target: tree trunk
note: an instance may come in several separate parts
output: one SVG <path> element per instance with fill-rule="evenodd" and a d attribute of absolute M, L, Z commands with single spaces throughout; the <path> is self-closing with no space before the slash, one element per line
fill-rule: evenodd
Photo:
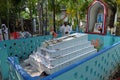
<path fill-rule="evenodd" d="M 10 13 L 9 8 L 9 1 L 7 0 L 7 21 L 8 33 L 8 39 L 10 39 L 10 34 L 9 21 L 9 11 Z"/>
<path fill-rule="evenodd" d="M 38 23 L 38 33 L 40 34 L 40 11 L 39 13 L 40 9 L 40 4 L 39 0 L 38 0 L 37 11 L 38 13 L 37 14 L 39 17 L 37 17 Z"/>
<path fill-rule="evenodd" d="M 109 7 L 111 10 L 110 21 L 109 19 L 108 27 L 109 25 L 111 29 L 112 28 L 114 27 L 114 23 L 115 15 L 117 11 L 117 3 L 116 3 L 113 1 L 107 2 L 107 0 L 106 1 L 109 6 Z"/>
<path fill-rule="evenodd" d="M 116 36 L 120 36 L 120 23 L 118 26 L 117 24 L 116 31 Z"/>
<path fill-rule="evenodd" d="M 1 21 L 1 17 L 0 19 L 0 29 L 2 24 Z"/>
<path fill-rule="evenodd" d="M 38 13 L 39 17 L 39 34 L 42 35 L 43 30 L 42 26 L 43 26 L 42 20 L 43 14 L 42 15 L 43 11 L 43 7 L 41 2 L 40 1 L 38 5 L 38 9 L 39 15 Z"/>
<path fill-rule="evenodd" d="M 114 26 L 114 22 L 116 11 L 115 9 L 112 9 L 112 14 L 110 15 L 110 19 L 109 24 L 110 28 L 113 28 Z"/>
<path fill-rule="evenodd" d="M 56 33 L 56 29 L 55 22 L 56 24 L 55 17 L 55 13 L 56 15 L 55 10 L 56 12 L 55 7 L 55 0 L 52 0 L 53 8 L 53 24 L 54 30 Z"/>
<path fill-rule="evenodd" d="M 0 71 L 0 80 L 2 80 L 2 75 Z"/>
<path fill-rule="evenodd" d="M 42 6 L 41 11 L 41 32 L 43 36 L 44 34 L 44 12 L 43 7 L 43 3 L 41 3 L 41 8 Z"/>
<path fill-rule="evenodd" d="M 48 21 L 47 23 L 48 20 L 47 15 L 48 17 L 47 13 L 48 15 L 47 3 L 46 5 L 46 14 L 45 12 L 46 16 L 45 25 L 45 35 L 47 35 L 47 29 Z"/>

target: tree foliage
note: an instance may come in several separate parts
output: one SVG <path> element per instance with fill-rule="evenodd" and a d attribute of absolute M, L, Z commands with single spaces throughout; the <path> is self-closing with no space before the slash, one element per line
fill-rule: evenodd
<path fill-rule="evenodd" d="M 111 0 L 107 1 L 109 0 L 103 0 L 107 3 L 108 7 L 109 8 L 110 8 L 112 12 L 111 13 L 110 18 L 110 22 L 109 20 L 108 26 L 110 26 L 110 28 L 114 27 L 114 21 L 115 15 L 117 11 L 117 4 L 118 6 L 117 0 Z"/>
<path fill-rule="evenodd" d="M 8 16 L 9 16 L 9 19 L 13 19 L 26 18 L 28 19 L 29 18 L 31 19 L 36 17 L 38 13 L 37 10 L 37 6 L 38 8 L 37 4 L 40 3 L 44 4 L 43 5 L 43 9 L 44 7 L 43 11 L 46 7 L 48 11 L 47 10 L 47 15 L 51 14 L 55 8 L 55 16 L 59 16 L 61 12 L 62 7 L 63 8 L 66 9 L 67 14 L 69 17 L 69 19 L 75 19 L 77 23 L 76 23 L 77 25 L 79 21 L 85 18 L 85 16 L 87 12 L 87 11 L 89 4 L 94 0 L 0 0 L 0 9 L 1 7 L 0 14 L 0 19 L 6 20 L 6 21 L 8 20 Z M 116 7 L 118 6 L 119 9 L 120 7 L 120 0 L 102 0 L 104 1 L 109 5 L 110 5 L 109 7 L 114 11 L 112 12 L 116 12 Z M 27 11 L 24 9 L 28 8 L 29 10 L 29 12 L 25 12 Z M 49 18 L 54 16 L 49 16 L 46 18 L 50 19 L 52 18 Z M 53 4 L 54 2 L 54 6 Z M 8 15 L 6 14 L 10 14 Z M 10 4 L 7 4 L 8 3 Z M 5 5 L 6 4 L 8 5 Z"/>

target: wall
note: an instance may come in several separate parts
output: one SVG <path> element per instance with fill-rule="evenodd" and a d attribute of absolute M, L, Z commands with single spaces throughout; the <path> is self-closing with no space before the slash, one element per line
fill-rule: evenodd
<path fill-rule="evenodd" d="M 51 36 L 39 36 L 39 37 L 25 38 L 21 39 L 11 40 L 1 41 L 0 44 L 0 48 L 6 48 L 8 51 L 8 56 L 15 56 L 20 58 L 21 59 L 27 58 L 32 52 L 33 54 L 33 50 L 34 52 L 37 48 L 37 47 L 41 46 L 41 43 L 46 40 L 51 39 Z"/>
<path fill-rule="evenodd" d="M 0 49 L 0 72 L 2 76 L 2 80 L 7 80 L 8 77 L 7 73 L 8 74 L 9 69 L 7 61 L 8 53 L 7 55 L 7 50 L 5 49 Z"/>
<path fill-rule="evenodd" d="M 102 80 L 105 76 L 109 77 L 108 76 L 116 67 L 118 63 L 120 58 L 119 52 L 120 48 L 120 43 L 118 43 L 116 42 L 120 41 L 120 37 L 113 36 L 107 35 L 105 36 L 101 35 L 97 35 L 89 34 L 88 37 L 89 39 L 87 40 L 90 40 L 95 39 L 93 40 L 99 39 L 102 44 L 103 42 L 102 50 L 101 50 L 97 53 L 94 55 L 88 57 L 78 62 L 74 63 L 70 66 L 66 67 L 66 68 L 59 71 L 47 77 L 42 79 L 43 80 L 76 80 L 80 78 L 80 79 L 85 80 Z M 35 37 L 31 38 L 23 39 L 8 41 L 4 41 L 0 43 L 0 46 L 5 48 L 8 49 L 8 55 L 11 56 L 17 56 L 21 59 L 27 58 L 31 53 L 39 47 L 44 40 L 47 40 L 51 38 L 50 36 L 41 36 L 39 37 Z M 26 74 L 28 75 L 20 66 L 19 64 L 16 65 L 20 67 L 18 68 L 12 68 L 18 71 L 21 75 L 21 76 L 25 78 L 25 80 L 29 80 L 30 79 L 26 79 Z M 4 52 L 0 52 L 1 56 L 0 60 L 2 59 L 7 60 L 3 58 L 2 57 Z M 111 44 L 115 43 L 114 45 Z M 3 65 L 5 64 L 3 63 L 2 63 Z M 15 66 L 15 64 L 12 65 Z M 29 76 L 30 78 L 30 75 Z"/>

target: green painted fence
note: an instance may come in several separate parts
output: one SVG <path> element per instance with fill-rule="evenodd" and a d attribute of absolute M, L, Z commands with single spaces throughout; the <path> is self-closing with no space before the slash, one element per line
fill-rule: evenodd
<path fill-rule="evenodd" d="M 1 47 L 0 54 L 0 71 L 2 75 L 3 80 L 6 80 L 4 79 L 8 78 L 8 74 L 9 70 L 8 72 L 10 66 L 8 66 L 7 59 L 8 56 L 15 56 L 19 58 L 20 59 L 24 59 L 29 58 L 27 57 L 37 49 L 37 47 L 41 46 L 41 43 L 46 40 L 51 39 L 51 36 L 39 36 L 40 37 L 25 38 L 27 39 L 23 38 L 24 39 L 11 40 L 1 41 L 0 44 L 0 49 Z"/>
<path fill-rule="evenodd" d="M 120 50 L 118 49 L 119 47 L 119 43 L 116 45 L 112 46 L 110 46 L 114 43 L 118 42 L 120 39 L 120 37 L 110 36 L 94 35 L 89 34 L 88 36 L 88 40 L 96 39 L 99 38 L 104 45 L 103 47 L 104 50 L 97 53 L 93 56 L 83 60 L 79 62 L 73 63 L 74 64 L 70 66 L 65 69 L 62 70 L 43 79 L 44 80 L 53 80 L 51 79 L 60 80 L 77 80 L 80 76 L 84 79 L 81 80 L 88 80 L 86 79 L 92 75 L 90 75 L 85 77 L 83 73 L 86 71 L 82 71 L 85 70 L 87 66 L 89 68 L 88 72 L 91 72 L 89 71 L 90 69 L 92 73 L 90 74 L 94 74 L 100 76 L 98 75 L 102 76 L 102 78 L 104 77 L 103 74 L 97 73 L 97 71 L 96 70 L 100 68 L 96 68 L 95 71 L 93 69 L 95 68 L 94 63 L 95 65 L 94 60 L 97 61 L 97 65 L 101 65 L 101 67 L 105 67 L 107 66 L 103 64 L 105 63 L 99 62 L 99 59 L 101 62 L 101 58 L 100 55 L 103 55 L 104 59 L 106 60 L 104 60 L 110 67 L 110 64 L 108 64 L 106 57 L 104 57 L 106 55 L 110 55 L 110 56 L 112 55 L 113 57 L 113 52 L 118 55 L 119 55 L 118 53 L 113 50 Z M 40 37 L 35 37 L 24 39 L 12 40 L 4 41 L 0 42 L 0 47 L 2 48 L 6 48 L 8 52 L 8 56 L 16 56 L 20 59 L 24 59 L 28 57 L 31 53 L 37 49 L 37 47 L 41 46 L 41 43 L 46 40 L 51 39 L 51 36 L 38 36 Z M 0 60 L 3 59 L 5 62 L 6 58 L 1 58 L 1 57 L 5 55 L 0 55 Z M 1 71 L 3 73 L 1 74 L 8 73 L 8 72 L 6 69 L 5 72 Z M 107 71 L 108 67 L 105 71 L 106 73 L 108 72 L 109 74 L 109 70 Z M 1 63 L 0 68 L 2 64 L 3 66 L 4 64 L 5 63 Z M 2 75 L 3 77 L 7 77 L 8 76 Z M 4 53 L 5 52 L 0 52 L 0 54 Z M 7 69 L 9 69 L 9 66 L 7 66 Z M 68 78 L 72 78 L 71 79 L 67 79 L 67 76 Z M 106 49 L 107 47 L 111 47 L 107 49 Z M 69 76 L 72 76 L 70 77 L 68 77 L 68 76 L 69 73 Z M 109 58 L 112 59 L 113 61 L 113 58 Z M 114 67 L 109 68 L 111 69 Z M 14 68 L 13 68 L 11 69 L 16 69 Z M 92 64 L 87 64 L 90 63 Z M 20 73 L 19 70 L 18 72 Z M 96 77 L 95 79 L 97 80 Z M 118 59 L 117 57 L 116 59 Z M 66 78 L 64 78 L 65 76 Z M 6 56 L 7 58 L 7 55 Z M 84 69 L 83 68 L 84 66 Z"/>
<path fill-rule="evenodd" d="M 18 71 L 14 69 L 15 67 L 11 65 L 10 64 L 8 61 L 9 67 L 9 74 L 7 75 L 9 75 L 8 79 L 11 80 L 25 80 L 23 78 Z M 15 58 L 14 57 L 14 59 L 15 59 Z"/>
<path fill-rule="evenodd" d="M 114 72 L 117 67 L 118 69 L 118 65 L 120 62 L 120 42 L 116 43 L 113 45 L 100 51 L 95 54 L 83 59 L 84 60 L 82 60 L 78 62 L 74 63 L 71 65 L 59 71 L 44 78 L 41 79 L 37 79 L 40 80 L 107 80 L 112 72 Z M 32 79 L 28 79 L 28 76 L 27 75 L 27 79 L 25 79 L 25 76 L 23 75 L 20 76 L 24 77 L 24 80 L 32 80 L 36 80 L 36 79 L 30 78 Z M 18 70 L 19 69 L 15 68 L 19 73 L 23 73 L 24 72 L 25 74 L 24 70 L 23 72 L 18 71 Z M 12 65 L 15 66 L 15 65 L 16 64 Z"/>
<path fill-rule="evenodd" d="M 41 43 L 46 40 L 51 39 L 51 36 L 39 36 L 40 37 L 25 38 L 27 39 L 22 38 L 24 39 L 9 40 L 3 41 L 0 42 L 0 48 L 6 48 L 8 51 L 8 56 L 16 56 L 20 58 L 21 59 L 27 58 L 32 52 L 33 54 L 33 50 L 34 52 L 37 48 L 37 47 L 41 46 Z"/>
<path fill-rule="evenodd" d="M 9 68 L 9 66 L 7 62 L 7 56 L 8 58 L 7 50 L 5 49 L 0 49 L 0 71 L 2 78 L 2 80 L 7 80 L 8 76 Z"/>
<path fill-rule="evenodd" d="M 51 75 L 47 77 L 42 79 L 43 80 L 108 80 L 108 79 L 111 74 L 112 73 L 118 68 L 118 64 L 120 64 L 120 42 L 118 43 L 117 43 L 108 48 L 105 49 L 100 51 L 100 52 L 97 53 L 82 60 L 78 62 L 77 62 L 70 66 L 66 68 Z"/>

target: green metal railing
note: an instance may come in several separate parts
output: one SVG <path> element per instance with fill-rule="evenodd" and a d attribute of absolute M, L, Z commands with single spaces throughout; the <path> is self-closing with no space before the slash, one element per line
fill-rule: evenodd
<path fill-rule="evenodd" d="M 8 54 L 7 53 L 7 49 L 0 49 L 0 71 L 2 78 L 2 80 L 7 80 L 8 76 L 9 69 L 9 65 L 7 64 L 7 60 Z"/>
<path fill-rule="evenodd" d="M 87 66 L 89 70 L 93 71 L 94 72 L 90 74 L 100 75 L 103 79 L 103 74 L 99 74 L 96 69 L 98 69 L 99 71 L 99 68 L 95 68 L 95 67 L 94 65 L 95 63 L 94 62 L 94 60 L 97 61 L 97 65 L 101 65 L 101 69 L 102 68 L 107 65 L 104 65 L 105 63 L 108 64 L 110 67 L 109 61 L 107 59 L 106 55 L 114 56 L 119 55 L 119 47 L 119 43 L 116 42 L 120 41 L 120 37 L 110 36 L 94 35 L 89 34 L 88 36 L 88 40 L 92 41 L 90 40 L 95 39 L 99 39 L 101 43 L 103 43 L 102 49 L 104 49 L 104 50 L 97 53 L 96 54 L 96 55 L 90 57 L 79 62 L 73 63 L 74 64 L 70 66 L 65 69 L 62 70 L 43 79 L 44 80 L 66 80 L 68 76 L 69 73 L 71 79 L 68 78 L 68 80 L 76 80 L 81 76 L 85 74 L 80 74 L 86 71 L 82 71 L 85 70 Z M 0 51 L 0 71 L 2 74 L 2 76 L 3 80 L 4 80 L 10 76 L 6 75 L 7 74 L 8 74 L 10 69 L 11 73 L 11 76 L 13 72 L 17 74 L 14 75 L 16 76 L 18 75 L 22 77 L 19 78 L 23 78 L 22 75 L 18 70 L 16 73 L 16 68 L 15 70 L 14 65 L 12 68 L 11 64 L 7 63 L 7 57 L 10 56 L 16 56 L 20 59 L 22 59 L 29 58 L 27 57 L 37 49 L 37 47 L 40 47 L 42 42 L 46 40 L 51 39 L 51 36 L 38 36 L 40 37 L 35 37 L 23 39 L 13 40 L 9 40 L 0 42 L 0 47 L 2 48 Z M 88 77 L 92 75 L 89 75 L 87 78 L 84 76 L 82 80 L 87 80 Z M 107 70 L 108 68 L 104 71 L 109 73 L 110 68 L 108 71 Z M 101 58 L 104 57 L 103 59 L 105 60 L 102 62 L 98 62 L 101 61 L 102 61 Z M 112 45 L 115 43 L 117 43 L 117 45 L 111 46 Z M 109 58 L 112 59 L 113 61 L 115 60 L 113 58 Z M 118 59 L 117 56 L 115 59 Z M 3 47 L 4 48 L 6 49 L 3 50 Z M 115 67 L 111 67 L 111 69 L 113 68 Z M 92 69 L 94 69 L 94 67 L 95 69 L 95 71 Z M 91 66 L 86 65 L 88 64 Z M 90 71 L 88 71 L 89 73 L 91 72 Z M 99 55 L 102 55 L 102 57 L 101 56 Z M 87 70 L 86 73 L 87 75 Z M 66 77 L 65 79 L 63 78 Z M 96 77 L 95 79 L 97 80 Z M 117 50 L 118 52 L 116 52 Z M 104 64 L 103 62 L 104 62 L 105 62 Z M 89 64 L 90 62 L 91 64 Z M 109 47 L 111 48 L 108 48 Z M 116 54 L 113 54 L 114 53 Z M 84 69 L 83 68 L 84 66 Z M 78 69 L 79 68 L 81 69 Z M 79 71 L 81 72 L 78 72 Z M 52 79 L 49 79 L 50 78 Z M 93 62 L 94 64 L 93 63 L 92 65 Z"/>
<path fill-rule="evenodd" d="M 120 42 L 118 42 L 109 47 L 105 48 L 102 50 L 98 52 L 97 53 L 83 59 L 83 60 L 76 62 L 69 66 L 61 70 L 46 77 L 41 79 L 37 79 L 40 80 L 108 80 L 110 75 L 117 69 L 119 64 L 120 64 Z M 24 80 L 35 80 L 37 80 L 29 77 L 29 78 L 30 79 L 25 79 L 25 77 L 24 75 L 20 75 L 24 78 Z M 17 68 L 14 69 L 16 70 L 20 73 Z M 22 69 L 24 73 L 25 73 L 24 71 L 25 70 L 21 68 L 21 71 Z M 28 76 L 26 77 L 28 78 Z M 15 67 L 15 64 L 14 65 Z"/>

